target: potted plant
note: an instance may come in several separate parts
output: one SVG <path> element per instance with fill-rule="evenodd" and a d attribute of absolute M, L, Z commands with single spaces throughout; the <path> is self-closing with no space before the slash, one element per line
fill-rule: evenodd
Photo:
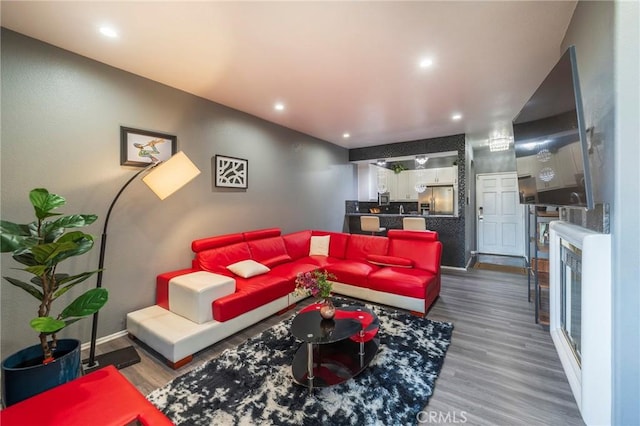
<path fill-rule="evenodd" d="M 32 275 L 30 282 L 5 276 L 5 281 L 22 289 L 38 300 L 37 316 L 30 321 L 30 326 L 38 333 L 39 344 L 19 351 L 5 359 L 2 364 L 3 398 L 5 405 L 9 405 L 80 376 L 80 341 L 73 339 L 57 339 L 57 333 L 82 318 L 94 314 L 107 302 L 108 294 L 105 289 L 97 288 L 86 291 L 56 315 L 52 311 L 53 303 L 71 289 L 95 274 L 97 270 L 70 275 L 59 271 L 57 266 L 65 260 L 86 253 L 93 247 L 94 241 L 92 236 L 79 231 L 65 231 L 70 228 L 79 228 L 93 223 L 97 219 L 96 215 L 79 214 L 63 216 L 52 211 L 64 205 L 66 201 L 63 197 L 50 193 L 46 189 L 38 188 L 30 191 L 29 198 L 35 212 L 36 220 L 28 224 L 17 224 L 4 220 L 0 221 L 0 252 L 11 252 L 13 259 L 25 267 L 19 269 Z"/>
<path fill-rule="evenodd" d="M 318 297 L 321 299 L 320 306 L 321 304 L 320 313 L 324 319 L 332 319 L 335 314 L 335 308 L 331 299 L 332 283 L 331 279 L 335 279 L 334 275 L 325 271 L 315 270 L 315 271 L 297 274 L 295 282 L 296 287 L 294 292 L 298 295 L 310 294 L 314 297 Z"/>
<path fill-rule="evenodd" d="M 404 165 L 399 163 L 395 163 L 391 167 L 395 174 L 398 174 L 402 172 L 403 171 L 407 170 L 407 169 Z"/>

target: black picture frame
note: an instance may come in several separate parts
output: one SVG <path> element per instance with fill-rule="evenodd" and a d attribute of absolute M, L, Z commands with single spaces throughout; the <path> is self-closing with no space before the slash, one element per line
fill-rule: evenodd
<path fill-rule="evenodd" d="M 248 160 L 239 158 L 221 155 L 215 155 L 215 186 L 225 188 L 248 189 Z"/>
<path fill-rule="evenodd" d="M 120 128 L 121 144 L 121 159 L 120 164 L 124 166 L 146 167 L 156 160 L 162 161 L 166 161 L 177 152 L 177 136 L 145 130 L 121 126 Z"/>

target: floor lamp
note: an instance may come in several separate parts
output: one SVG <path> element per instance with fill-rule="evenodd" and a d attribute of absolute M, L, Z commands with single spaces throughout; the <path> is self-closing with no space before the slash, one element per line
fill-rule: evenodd
<path fill-rule="evenodd" d="M 99 269 L 96 288 L 102 287 L 102 278 L 104 263 L 108 224 L 113 207 L 127 186 L 143 173 L 148 173 L 141 179 L 162 201 L 200 174 L 200 170 L 195 166 L 183 152 L 179 152 L 166 161 L 153 163 L 138 172 L 125 183 L 118 192 L 109 207 L 104 224 L 101 241 L 99 260 Z M 98 313 L 96 312 L 93 316 L 89 358 L 83 362 L 83 368 L 86 373 L 109 365 L 113 365 L 120 369 L 141 361 L 140 357 L 132 346 L 96 356 L 95 354 L 98 322 Z"/>

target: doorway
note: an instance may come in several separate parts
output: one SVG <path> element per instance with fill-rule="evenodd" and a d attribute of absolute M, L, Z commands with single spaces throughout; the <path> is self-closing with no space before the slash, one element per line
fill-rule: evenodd
<path fill-rule="evenodd" d="M 477 174 L 476 179 L 476 225 L 478 246 L 477 251 L 481 254 L 516 256 L 524 256 L 524 208 L 519 202 L 517 174 L 513 172 L 499 173 Z"/>

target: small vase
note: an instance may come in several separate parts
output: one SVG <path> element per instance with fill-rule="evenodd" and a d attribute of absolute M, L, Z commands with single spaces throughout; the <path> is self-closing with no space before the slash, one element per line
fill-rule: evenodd
<path fill-rule="evenodd" d="M 335 314 L 335 308 L 333 304 L 332 299 L 329 297 L 323 299 L 321 303 L 320 314 L 324 319 L 333 319 L 333 318 Z"/>

